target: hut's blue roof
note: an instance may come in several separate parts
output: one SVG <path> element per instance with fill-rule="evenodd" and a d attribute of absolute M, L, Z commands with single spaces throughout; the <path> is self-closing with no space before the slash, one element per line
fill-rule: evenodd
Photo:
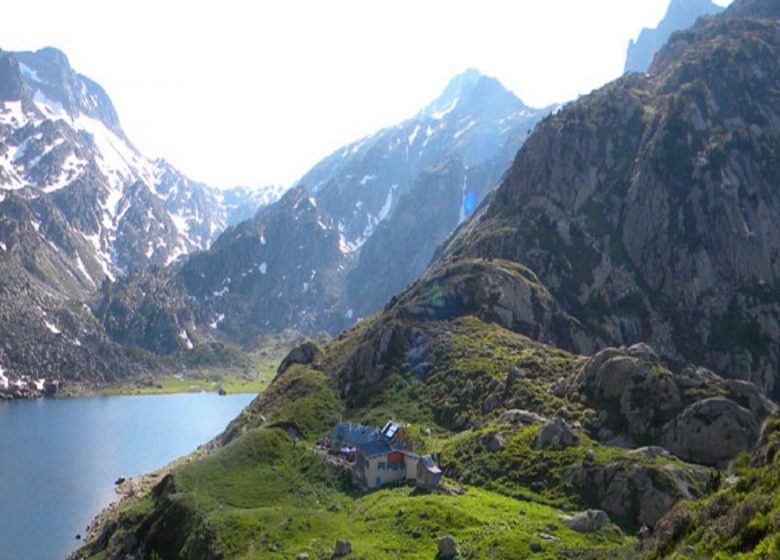
<path fill-rule="evenodd" d="M 331 433 L 331 437 L 334 441 L 353 445 L 361 452 L 369 457 L 390 453 L 392 450 L 388 443 L 402 426 L 390 420 L 381 431 L 374 428 L 358 424 L 346 423 L 346 422 L 338 424 Z"/>
<path fill-rule="evenodd" d="M 380 441 L 376 441 L 357 445 L 358 451 L 363 453 L 365 456 L 370 457 L 385 455 L 392 452 L 392 450 L 386 442 Z"/>
<path fill-rule="evenodd" d="M 345 423 L 341 423 L 333 429 L 331 436 L 334 440 L 357 445 L 378 441 L 383 441 L 382 434 L 374 428 L 357 424 Z"/>

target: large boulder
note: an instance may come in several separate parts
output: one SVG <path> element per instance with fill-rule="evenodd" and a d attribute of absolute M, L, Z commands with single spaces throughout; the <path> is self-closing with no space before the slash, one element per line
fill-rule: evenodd
<path fill-rule="evenodd" d="M 277 370 L 277 377 L 286 371 L 291 365 L 296 364 L 307 365 L 313 362 L 319 351 L 319 346 L 313 340 L 307 339 L 294 347 L 281 362 Z"/>
<path fill-rule="evenodd" d="M 584 533 L 589 533 L 597 531 L 606 525 L 610 524 L 610 520 L 608 514 L 602 510 L 587 510 L 572 516 L 561 517 L 561 519 L 567 527 L 577 532 Z"/>
<path fill-rule="evenodd" d="M 538 434 L 535 444 L 535 449 L 548 450 L 560 450 L 569 447 L 575 446 L 579 444 L 579 438 L 574 432 L 571 426 L 564 420 L 560 418 L 554 418 L 543 425 Z"/>
<path fill-rule="evenodd" d="M 403 357 L 414 334 L 403 322 L 390 319 L 377 323 L 362 338 L 362 342 L 347 360 L 339 375 L 344 385 L 353 388 L 358 386 L 373 385 L 383 377 L 386 367 L 395 360 Z"/>
<path fill-rule="evenodd" d="M 601 508 L 609 514 L 629 521 L 637 525 L 647 525 L 652 527 L 675 503 L 682 499 L 694 499 L 702 496 L 710 484 L 710 472 L 706 469 L 693 466 L 682 468 L 670 463 L 664 466 L 618 463 L 604 465 L 594 464 L 585 464 L 573 467 L 569 473 L 569 481 L 573 486 L 589 488 Z"/>
<path fill-rule="evenodd" d="M 732 459 L 741 453 L 750 450 L 758 440 L 760 427 L 756 419 L 750 412 L 733 401 L 722 397 L 713 397 L 696 402 L 687 408 L 680 417 L 670 422 L 665 428 L 662 439 L 664 447 L 676 455 L 686 460 L 711 466 L 724 467 Z"/>
<path fill-rule="evenodd" d="M 650 361 L 635 355 L 646 356 L 652 351 L 644 347 L 632 355 L 612 349 L 606 349 L 598 353 L 585 365 L 575 381 L 579 389 L 596 402 L 609 402 L 617 405 L 620 417 L 612 419 L 621 430 L 635 434 L 645 434 L 662 425 L 682 406 L 681 391 L 670 372 Z"/>
<path fill-rule="evenodd" d="M 456 557 L 458 553 L 457 549 L 457 545 L 455 539 L 450 535 L 446 535 L 439 539 L 437 543 L 438 549 L 438 557 L 442 559 L 451 559 Z"/>

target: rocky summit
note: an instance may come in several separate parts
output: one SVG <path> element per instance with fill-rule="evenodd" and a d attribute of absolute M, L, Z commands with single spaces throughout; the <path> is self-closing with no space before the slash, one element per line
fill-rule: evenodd
<path fill-rule="evenodd" d="M 101 518 L 80 554 L 85 557 L 329 557 L 335 554 L 384 557 L 630 558 L 775 557 L 778 549 L 777 436 L 777 369 L 775 187 L 778 177 L 780 21 L 777 1 L 738 0 L 731 8 L 673 36 L 656 57 L 648 75 L 630 74 L 546 117 L 525 142 L 499 185 L 442 246 L 428 270 L 376 312 L 322 345 L 308 340 L 292 350 L 270 386 L 211 445 L 186 462 L 166 470 L 150 492 L 134 497 Z M 442 472 L 442 482 L 431 488 L 381 484 L 381 474 L 369 492 L 357 491 L 354 483 L 378 460 L 373 455 L 348 468 L 350 448 L 332 448 L 336 425 L 376 432 L 366 426 L 402 426 L 407 459 L 411 447 Z M 307 192 L 295 191 L 283 203 L 306 214 L 298 220 L 308 224 L 324 218 Z M 456 158 L 428 171 L 444 184 L 462 171 Z M 456 85 L 431 110 L 439 112 L 464 89 Z M 324 253 L 343 240 L 322 233 Z M 274 220 L 271 209 L 253 231 Z M 377 471 L 390 470 L 389 461 L 376 463 Z"/>
<path fill-rule="evenodd" d="M 624 72 L 639 72 L 644 73 L 648 71 L 655 55 L 664 45 L 673 33 L 687 28 L 694 24 L 699 17 L 711 16 L 719 13 L 724 9 L 710 0 L 672 0 L 663 18 L 655 28 L 643 28 L 636 40 L 631 40 L 627 50 Z"/>
<path fill-rule="evenodd" d="M 232 206 L 254 209 L 271 201 L 248 189 L 222 192 L 189 179 L 164 160 L 151 160 L 142 155 L 127 138 L 109 96 L 99 85 L 72 69 L 65 54 L 51 47 L 34 52 L 0 52 L 0 263 L 4 277 L 0 294 L 0 367 L 5 371 L 0 394 L 38 394 L 35 379 L 102 381 L 148 369 L 111 341 L 87 304 L 104 281 L 112 281 L 132 271 L 165 266 L 195 250 L 207 248 L 232 217 Z"/>

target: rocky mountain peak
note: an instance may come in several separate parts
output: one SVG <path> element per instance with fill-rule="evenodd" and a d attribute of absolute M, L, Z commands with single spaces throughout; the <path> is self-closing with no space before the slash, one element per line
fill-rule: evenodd
<path fill-rule="evenodd" d="M 0 51 L 0 101 L 17 101 L 29 97 L 29 92 L 27 89 L 19 69 L 18 63 L 12 53 Z"/>
<path fill-rule="evenodd" d="M 476 69 L 470 68 L 451 79 L 440 96 L 420 112 L 418 118 L 425 117 L 439 119 L 452 112 L 459 112 L 465 114 L 471 114 L 479 118 L 492 118 L 496 115 L 513 113 L 527 108 L 520 99 L 502 85 L 497 79 L 482 74 Z"/>
<path fill-rule="evenodd" d="M 67 57 L 62 51 L 52 47 L 47 47 L 33 52 L 16 52 L 15 56 L 19 63 L 19 68 L 28 87 L 38 101 L 54 108 L 60 109 L 72 119 L 82 115 L 99 120 L 108 128 L 120 137 L 125 138 L 115 108 L 103 88 L 88 78 L 75 72 L 71 66 Z"/>
<path fill-rule="evenodd" d="M 665 15 L 655 29 L 644 28 L 635 42 L 631 40 L 628 47 L 625 68 L 625 72 L 647 72 L 656 53 L 675 31 L 681 30 L 689 27 L 695 23 L 700 16 L 714 15 L 724 10 L 710 0 L 671 0 Z"/>
<path fill-rule="evenodd" d="M 665 26 L 674 21 L 680 21 L 685 20 L 693 23 L 702 15 L 711 15 L 723 10 L 710 0 L 671 0 L 664 17 L 659 25 L 659 28 Z"/>

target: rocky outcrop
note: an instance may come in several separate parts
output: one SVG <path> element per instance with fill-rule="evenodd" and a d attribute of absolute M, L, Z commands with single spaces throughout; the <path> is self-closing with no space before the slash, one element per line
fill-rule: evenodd
<path fill-rule="evenodd" d="M 281 362 L 277 370 L 276 377 L 282 374 L 293 364 L 307 365 L 311 363 L 320 351 L 316 342 L 312 340 L 305 340 L 294 347 Z"/>
<path fill-rule="evenodd" d="M 682 499 L 690 499 L 704 495 L 711 487 L 711 474 L 703 469 L 667 464 L 663 466 L 628 465 L 617 463 L 603 465 L 582 465 L 571 470 L 568 477 L 571 483 L 583 488 L 588 488 L 596 498 L 601 508 L 610 514 L 623 519 L 629 519 L 638 526 L 644 525 L 653 526 L 676 503 Z"/>
<path fill-rule="evenodd" d="M 565 313 L 535 275 L 528 269 L 513 262 L 496 260 L 469 259 L 456 262 L 447 266 L 435 267 L 401 294 L 393 299 L 386 309 L 406 318 L 418 320 L 443 320 L 471 314 L 549 344 L 578 350 L 587 353 L 593 349 L 592 344 L 577 321 Z"/>
<path fill-rule="evenodd" d="M 688 461 L 715 466 L 722 466 L 742 452 L 751 449 L 758 438 L 761 422 L 777 410 L 777 406 L 761 395 L 757 387 L 747 382 L 723 379 L 705 369 L 688 367 L 675 374 L 660 364 L 654 351 L 646 345 L 638 345 L 625 349 L 606 348 L 588 360 L 573 382 L 572 389 L 581 392 L 592 406 L 601 411 L 601 420 L 594 430 L 599 434 L 623 434 L 639 440 L 650 440 L 662 446 L 675 455 Z M 648 449 L 645 454 L 660 454 Z"/>
<path fill-rule="evenodd" d="M 720 554 L 751 557 L 772 556 L 780 522 L 776 507 L 776 498 L 780 489 L 780 464 L 776 459 L 776 453 L 780 446 L 780 424 L 776 418 L 772 418 L 764 424 L 759 442 L 750 459 L 750 468 L 739 471 L 738 476 L 729 477 L 718 491 L 694 503 L 681 502 L 666 514 L 657 524 L 652 536 L 642 547 L 646 558 L 664 558 L 672 556 L 675 551 L 694 550 L 706 557 L 714 557 Z"/>
<path fill-rule="evenodd" d="M 395 320 L 389 320 L 375 325 L 361 340 L 356 350 L 350 354 L 339 374 L 342 386 L 345 386 L 345 396 L 356 396 L 368 389 L 382 378 L 388 366 L 402 359 L 415 334 L 402 322 Z"/>

